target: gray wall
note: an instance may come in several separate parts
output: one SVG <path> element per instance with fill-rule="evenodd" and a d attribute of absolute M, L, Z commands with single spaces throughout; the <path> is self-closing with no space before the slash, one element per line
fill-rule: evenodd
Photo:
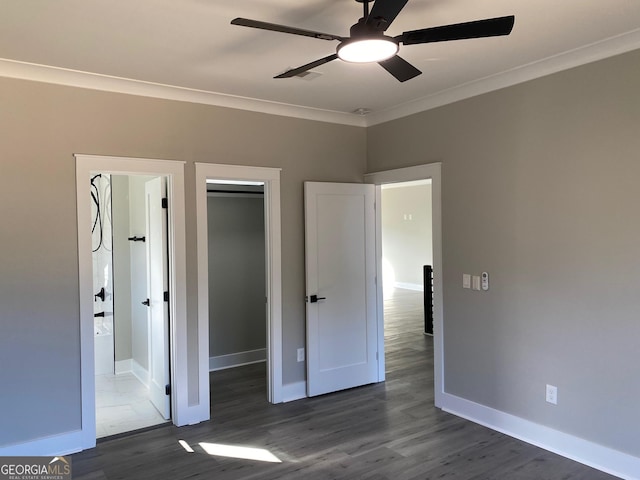
<path fill-rule="evenodd" d="M 129 181 L 127 176 L 113 175 L 111 177 L 113 232 L 113 256 L 114 324 L 115 346 L 115 360 L 120 361 L 132 358 L 131 331 L 132 326 L 131 317 L 131 267 L 129 233 Z"/>
<path fill-rule="evenodd" d="M 418 185 L 383 187 L 381 195 L 381 209 L 383 258 L 389 262 L 394 270 L 396 282 L 423 285 L 423 265 L 432 265 L 432 229 L 431 184 Z"/>
<path fill-rule="evenodd" d="M 638 362 L 640 355 L 640 275 L 640 220 L 640 160 L 640 50 L 367 129 L 369 172 L 431 162 L 442 162 L 445 366 L 445 391 L 464 398 L 640 457 L 638 437 L 640 385 Z M 462 289 L 462 273 L 478 274 L 485 270 L 491 274 L 491 291 L 482 293 Z M 544 403 L 545 383 L 558 386 L 558 406 Z"/>
<path fill-rule="evenodd" d="M 224 194 L 227 196 L 209 196 L 207 200 L 209 258 L 210 357 L 266 348 L 265 228 L 263 195 L 243 196 L 236 194 Z"/>
<path fill-rule="evenodd" d="M 304 380 L 304 363 L 296 363 L 296 348 L 304 346 L 303 180 L 360 182 L 365 169 L 366 134 L 364 129 L 209 106 L 147 98 L 5 78 L 0 78 L 0 156 L 2 164 L 0 179 L 0 217 L 9 228 L 0 229 L 0 320 L 0 384 L 7 386 L 0 397 L 0 446 L 80 429 L 81 422 L 80 395 L 80 352 L 75 167 L 73 153 L 185 160 L 188 324 L 190 401 L 197 399 L 197 272 L 194 161 L 272 167 L 281 167 L 283 282 L 283 379 L 286 384 Z"/>

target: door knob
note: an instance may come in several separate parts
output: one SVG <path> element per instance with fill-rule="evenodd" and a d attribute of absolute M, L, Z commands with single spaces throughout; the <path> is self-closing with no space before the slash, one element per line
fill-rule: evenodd
<path fill-rule="evenodd" d="M 150 306 L 150 299 L 147 298 L 145 301 L 141 302 L 144 305 L 148 307 Z"/>
<path fill-rule="evenodd" d="M 311 304 L 312 303 L 316 303 L 320 300 L 324 300 L 327 298 L 325 297 L 319 297 L 316 295 L 311 295 L 309 300 Z"/>
<path fill-rule="evenodd" d="M 106 292 L 103 286 L 100 291 L 96 294 L 94 296 L 94 301 L 97 301 L 98 298 L 104 302 L 106 297 Z"/>

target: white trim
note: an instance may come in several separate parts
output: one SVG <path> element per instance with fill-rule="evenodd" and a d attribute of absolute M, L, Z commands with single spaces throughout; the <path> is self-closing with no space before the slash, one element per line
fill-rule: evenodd
<path fill-rule="evenodd" d="M 149 371 L 140 365 L 136 360 L 132 360 L 131 369 L 131 373 L 147 388 L 149 388 Z"/>
<path fill-rule="evenodd" d="M 433 163 L 410 167 L 365 174 L 365 182 L 376 184 L 376 204 L 380 206 L 382 185 L 392 183 L 406 182 L 425 179 L 432 179 L 432 242 L 434 278 L 433 283 L 434 371 L 434 387 L 435 405 L 440 408 L 444 391 L 444 363 L 443 348 L 444 342 L 443 317 L 442 242 L 441 206 L 441 163 Z M 379 381 L 383 381 L 385 377 L 384 346 L 384 316 L 382 283 L 380 280 L 377 284 L 378 292 L 378 323 Z M 382 279 L 382 255 L 381 208 L 376 208 L 376 244 L 378 264 L 377 278 Z"/>
<path fill-rule="evenodd" d="M 208 394 L 204 400 L 200 394 L 199 403 L 194 406 L 189 405 L 187 338 L 185 204 L 184 181 L 184 162 L 164 160 L 100 156 L 76 154 L 76 177 L 80 312 L 82 414 L 82 448 L 93 448 L 96 443 L 94 357 L 93 332 L 93 307 L 91 242 L 90 229 L 85 226 L 90 225 L 90 184 L 88 180 L 91 172 L 107 172 L 113 174 L 166 176 L 168 180 L 169 206 L 169 248 L 171 261 L 170 272 L 171 343 L 172 385 L 172 401 L 173 423 L 179 426 L 208 419 L 209 405 Z"/>
<path fill-rule="evenodd" d="M 115 375 L 118 375 L 126 373 L 133 373 L 133 359 L 124 359 L 126 360 L 115 361 L 114 368 Z"/>
<path fill-rule="evenodd" d="M 421 284 L 410 283 L 402 282 L 394 282 L 394 287 L 400 289 L 423 292 L 425 287 Z"/>
<path fill-rule="evenodd" d="M 484 406 L 450 394 L 445 393 L 442 398 L 442 409 L 448 412 L 565 457 L 618 477 L 631 480 L 640 480 L 640 458 L 629 455 L 621 452 L 548 427 L 541 425 L 507 413 Z"/>
<path fill-rule="evenodd" d="M 280 168 L 257 167 L 203 163 L 195 163 L 195 179 L 197 232 L 198 282 L 198 321 L 201 333 L 206 329 L 207 334 L 200 333 L 199 344 L 208 351 L 209 333 L 208 244 L 207 221 L 207 201 L 206 178 L 237 180 L 250 180 L 261 181 L 265 183 L 264 201 L 265 215 L 267 290 L 267 364 L 268 399 L 272 403 L 282 403 L 282 298 L 281 253 L 280 188 Z M 209 385 L 208 372 L 201 373 L 200 382 L 206 382 L 207 392 Z"/>
<path fill-rule="evenodd" d="M 289 402 L 297 400 L 304 398 L 307 398 L 307 386 L 306 381 L 297 382 L 283 385 L 283 402 Z"/>
<path fill-rule="evenodd" d="M 13 456 L 61 456 L 78 452 L 83 450 L 83 432 L 80 430 L 52 436 L 43 437 L 23 443 L 0 447 L 0 457 Z"/>
<path fill-rule="evenodd" d="M 331 123 L 365 127 L 386 122 L 517 84 L 624 53 L 640 48 L 640 28 L 631 31 L 502 72 L 434 93 L 430 95 L 363 116 L 350 113 L 294 105 L 187 88 L 129 79 L 7 59 L 0 59 L 0 76 L 89 89 L 218 106 Z"/>
<path fill-rule="evenodd" d="M 211 357 L 209 359 L 209 371 L 215 371 L 232 368 L 257 363 L 266 362 L 266 348 L 254 350 L 239 352 Z"/>
<path fill-rule="evenodd" d="M 275 115 L 347 125 L 365 127 L 364 117 L 350 113 L 295 105 L 188 88 L 80 71 L 7 59 L 0 59 L 0 77 L 14 78 L 95 90 L 135 95 L 140 96 L 231 108 Z"/>
<path fill-rule="evenodd" d="M 640 28 L 626 33 L 565 52 L 483 78 L 449 88 L 415 100 L 383 110 L 370 113 L 366 117 L 366 127 L 390 121 L 490 92 L 556 73 L 634 50 L 640 48 Z"/>

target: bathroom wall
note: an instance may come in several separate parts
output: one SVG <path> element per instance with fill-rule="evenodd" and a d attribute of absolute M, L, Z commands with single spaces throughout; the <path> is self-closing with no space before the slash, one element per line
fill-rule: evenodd
<path fill-rule="evenodd" d="M 92 197 L 86 200 L 91 202 L 91 225 L 86 227 L 92 229 L 93 290 L 96 295 L 94 299 L 94 346 L 95 374 L 104 374 L 113 373 L 114 359 L 113 330 L 113 278 L 111 204 L 111 180 L 109 175 L 101 174 L 86 180 L 91 182 L 91 189 Z M 103 290 L 103 295 L 98 296 Z"/>
<path fill-rule="evenodd" d="M 131 300 L 131 264 L 129 235 L 130 221 L 129 177 L 121 175 L 112 175 L 113 242 L 114 282 L 113 288 L 114 294 L 114 326 L 116 373 L 118 372 L 119 362 L 126 362 L 132 358 L 132 324 L 131 319 L 132 315 Z M 124 369 L 130 369 L 130 365 L 125 364 Z"/>

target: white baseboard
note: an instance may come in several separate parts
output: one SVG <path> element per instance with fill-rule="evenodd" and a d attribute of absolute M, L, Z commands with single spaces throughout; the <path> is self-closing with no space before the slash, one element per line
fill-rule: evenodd
<path fill-rule="evenodd" d="M 504 412 L 493 409 L 447 393 L 442 393 L 442 409 L 453 414 L 534 445 L 612 475 L 629 480 L 640 480 L 640 458 L 552 429 Z"/>
<path fill-rule="evenodd" d="M 149 372 L 143 367 L 134 359 L 132 359 L 132 366 L 131 371 L 140 381 L 145 387 L 149 387 Z"/>
<path fill-rule="evenodd" d="M 209 358 L 209 370 L 212 371 L 221 370 L 255 363 L 264 362 L 266 361 L 266 349 L 259 349 L 212 357 Z"/>
<path fill-rule="evenodd" d="M 283 398 L 283 403 L 298 400 L 307 397 L 306 390 L 306 382 L 304 381 L 289 384 L 285 384 L 282 386 Z"/>
<path fill-rule="evenodd" d="M 131 373 L 133 370 L 133 360 L 131 359 L 126 359 L 119 361 L 115 361 L 115 373 L 116 375 L 126 373 Z"/>
<path fill-rule="evenodd" d="M 82 436 L 82 432 L 79 430 L 57 435 L 45 437 L 17 444 L 5 446 L 0 446 L 0 457 L 9 456 L 61 456 L 79 452 L 83 450 Z"/>
<path fill-rule="evenodd" d="M 410 283 L 400 282 L 396 282 L 395 281 L 394 286 L 396 288 L 415 291 L 420 291 L 420 292 L 424 291 L 424 286 L 421 284 Z"/>

